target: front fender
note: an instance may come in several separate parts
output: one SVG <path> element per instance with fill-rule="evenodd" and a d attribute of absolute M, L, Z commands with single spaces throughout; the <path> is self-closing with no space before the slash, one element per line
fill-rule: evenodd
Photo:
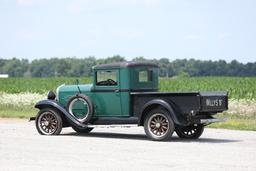
<path fill-rule="evenodd" d="M 179 118 L 175 112 L 170 104 L 165 101 L 161 99 L 156 99 L 152 100 L 148 102 L 142 107 L 141 114 L 141 119 L 140 119 L 141 121 L 146 114 L 147 109 L 152 109 L 150 108 L 156 106 L 154 105 L 160 106 L 166 109 L 169 113 L 175 124 L 179 125 L 183 125 L 185 124 L 183 119 Z"/>
<path fill-rule="evenodd" d="M 41 109 L 50 107 L 51 108 L 58 110 L 62 116 L 63 115 L 66 118 L 70 125 L 71 124 L 73 126 L 84 128 L 88 126 L 80 122 L 74 117 L 70 114 L 69 113 L 63 106 L 56 101 L 54 100 L 43 100 L 36 103 L 35 108 L 37 108 L 41 110 Z"/>

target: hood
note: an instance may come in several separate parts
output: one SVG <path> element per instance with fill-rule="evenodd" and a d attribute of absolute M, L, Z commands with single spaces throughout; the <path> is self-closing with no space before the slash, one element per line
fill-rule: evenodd
<path fill-rule="evenodd" d="M 75 92 L 79 93 L 79 91 L 78 87 L 80 88 L 81 92 L 85 93 L 86 92 L 90 92 L 92 88 L 92 84 L 88 84 L 74 85 L 68 85 L 62 84 L 64 85 L 59 86 L 56 91 L 57 95 L 58 98 L 58 94 L 61 93 L 67 92 L 68 94 L 68 92 L 73 93 L 77 93 Z"/>

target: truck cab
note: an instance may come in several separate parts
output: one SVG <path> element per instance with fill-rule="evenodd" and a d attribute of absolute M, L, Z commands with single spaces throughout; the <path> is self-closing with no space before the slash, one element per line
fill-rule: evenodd
<path fill-rule="evenodd" d="M 70 126 L 77 132 L 89 133 L 95 125 L 122 124 L 136 124 L 144 127 L 147 136 L 153 140 L 166 140 L 175 131 L 180 138 L 197 138 L 201 136 L 205 125 L 215 122 L 223 121 L 224 120 L 212 117 L 217 113 L 222 112 L 228 108 L 228 97 L 227 92 L 158 92 L 158 67 L 156 64 L 141 62 L 122 62 L 118 63 L 97 65 L 93 67 L 93 75 L 92 84 L 62 85 L 57 88 L 56 93 L 50 91 L 48 94 L 48 99 L 39 102 L 34 106 L 40 110 L 36 118 L 36 125 L 39 133 L 45 135 L 55 135 L 60 133 L 62 127 L 66 127 Z M 54 122 L 49 119 L 53 118 Z"/>
<path fill-rule="evenodd" d="M 120 63 L 118 64 L 108 64 L 95 66 L 93 69 L 93 85 L 91 91 L 93 93 L 92 98 L 95 103 L 96 108 L 95 112 L 95 116 L 119 116 L 126 117 L 133 116 L 133 112 L 130 105 L 131 103 L 130 92 L 152 92 L 158 90 L 158 69 L 157 65 L 152 64 L 148 63 Z"/>

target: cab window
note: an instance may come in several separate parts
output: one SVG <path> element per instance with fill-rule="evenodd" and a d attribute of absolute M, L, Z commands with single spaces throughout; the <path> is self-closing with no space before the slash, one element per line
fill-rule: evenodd
<path fill-rule="evenodd" d="M 96 85 L 99 86 L 116 86 L 117 84 L 117 71 L 97 71 L 96 76 Z"/>
<path fill-rule="evenodd" d="M 141 70 L 143 71 L 139 71 L 139 82 L 148 82 L 152 81 L 152 70 Z"/>

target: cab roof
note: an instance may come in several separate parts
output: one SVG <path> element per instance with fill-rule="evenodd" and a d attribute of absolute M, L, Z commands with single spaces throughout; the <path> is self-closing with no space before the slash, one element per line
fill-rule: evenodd
<path fill-rule="evenodd" d="M 131 61 L 129 62 L 120 62 L 116 63 L 104 64 L 97 65 L 92 68 L 95 69 L 110 69 L 123 68 L 138 67 L 158 67 L 158 65 L 153 63 L 147 62 L 135 62 Z"/>

